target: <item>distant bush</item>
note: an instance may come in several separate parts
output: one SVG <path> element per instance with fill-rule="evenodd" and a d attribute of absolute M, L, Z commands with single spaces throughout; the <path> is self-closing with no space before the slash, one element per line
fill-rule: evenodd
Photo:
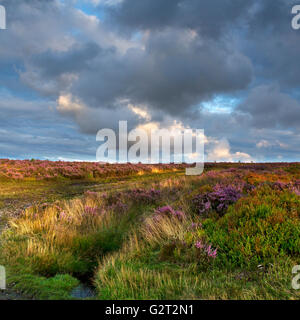
<path fill-rule="evenodd" d="M 161 199 L 162 195 L 160 190 L 156 189 L 153 188 L 149 189 L 136 188 L 136 189 L 129 190 L 125 192 L 125 197 L 127 197 L 131 200 L 137 203 L 144 204 L 152 204 Z"/>
<path fill-rule="evenodd" d="M 171 171 L 182 170 L 187 167 L 192 166 L 187 164 L 133 164 L 129 163 L 123 164 L 116 164 L 112 165 L 108 163 L 104 164 L 95 162 L 74 162 L 60 161 L 38 160 L 33 159 L 29 160 L 16 160 L 0 159 L 0 178 L 19 180 L 23 180 L 25 178 L 32 178 L 40 180 L 56 180 L 61 178 L 68 179 L 82 179 L 91 180 L 101 178 L 121 177 L 143 174 L 160 173 L 166 171 Z"/>

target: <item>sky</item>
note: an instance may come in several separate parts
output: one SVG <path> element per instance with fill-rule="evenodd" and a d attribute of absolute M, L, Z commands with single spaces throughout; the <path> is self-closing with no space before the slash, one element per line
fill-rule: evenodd
<path fill-rule="evenodd" d="M 163 0 L 0 0 L 7 12 L 7 30 L 0 30 L 0 158 L 23 159 L 36 158 L 54 160 L 95 160 L 99 144 L 96 140 L 96 132 L 103 128 L 117 128 L 119 120 L 128 120 L 129 130 L 136 128 L 180 128 L 205 129 L 205 161 L 299 161 L 300 149 L 300 30 L 295 30 L 291 27 L 292 7 L 300 1 L 278 0 Z"/>

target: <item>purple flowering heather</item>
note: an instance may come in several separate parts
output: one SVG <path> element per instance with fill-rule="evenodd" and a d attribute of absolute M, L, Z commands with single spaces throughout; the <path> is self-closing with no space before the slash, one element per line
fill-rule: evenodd
<path fill-rule="evenodd" d="M 294 193 L 298 196 L 300 196 L 300 180 L 296 180 L 293 184 L 292 182 L 289 187 L 290 191 Z"/>
<path fill-rule="evenodd" d="M 88 206 L 85 206 L 84 210 L 84 214 L 87 215 L 93 216 L 98 215 L 96 214 L 100 211 L 98 210 L 100 209 L 92 207 Z"/>
<path fill-rule="evenodd" d="M 208 256 L 213 258 L 215 259 L 217 255 L 217 249 L 215 249 L 213 250 L 210 244 L 206 249 L 206 252 Z"/>
<path fill-rule="evenodd" d="M 65 219 L 67 216 L 65 212 L 63 211 L 61 211 L 59 216 L 61 219 Z"/>
<path fill-rule="evenodd" d="M 200 223 L 195 223 L 193 222 L 190 227 L 191 230 L 196 230 L 202 227 L 202 224 Z"/>
<path fill-rule="evenodd" d="M 152 188 L 148 190 L 146 189 L 142 189 L 138 188 L 136 189 L 135 189 L 127 191 L 127 196 L 133 201 L 141 203 L 141 202 L 149 204 L 154 203 L 159 199 L 161 198 L 161 191 L 156 189 Z"/>
<path fill-rule="evenodd" d="M 216 211 L 220 216 L 225 215 L 228 206 L 236 202 L 242 195 L 240 190 L 232 186 L 222 186 L 217 184 L 214 188 L 213 192 L 209 192 L 202 194 L 197 195 L 193 200 L 194 207 L 199 214 L 205 214 L 212 210 Z"/>
<path fill-rule="evenodd" d="M 91 196 L 98 196 L 98 193 L 93 191 L 87 190 L 86 193 L 86 195 Z"/>
<path fill-rule="evenodd" d="M 293 187 L 292 189 L 292 193 L 293 192 L 298 196 L 300 196 L 300 190 L 296 189 L 298 188 Z"/>
<path fill-rule="evenodd" d="M 106 207 L 108 211 L 113 211 L 119 214 L 121 214 L 125 213 L 128 209 L 128 205 L 122 202 L 121 200 L 117 200 L 116 202 L 110 205 L 109 205 Z"/>
<path fill-rule="evenodd" d="M 205 246 L 201 241 L 197 241 L 195 244 L 195 247 L 199 249 L 201 249 L 205 248 Z"/>
<path fill-rule="evenodd" d="M 181 220 L 185 217 L 185 213 L 179 210 L 175 210 L 170 206 L 168 205 L 157 209 L 156 212 L 156 216 L 167 215 L 175 217 Z"/>
<path fill-rule="evenodd" d="M 286 183 L 279 181 L 277 181 L 271 184 L 271 186 L 274 190 L 285 191 L 283 190 L 288 190 L 293 193 L 299 196 L 300 194 L 300 180 L 297 180 L 293 182 Z"/>
<path fill-rule="evenodd" d="M 66 222 L 71 222 L 72 219 L 73 218 L 64 211 L 61 211 L 59 215 L 59 219 L 62 220 L 64 220 Z"/>
<path fill-rule="evenodd" d="M 204 250 L 202 251 L 208 255 L 206 256 L 213 258 L 214 260 L 217 256 L 217 249 L 213 249 L 211 245 L 204 244 L 201 240 L 199 240 L 195 243 L 195 247 L 198 249 Z"/>
<path fill-rule="evenodd" d="M 274 190 L 278 190 L 282 191 L 287 188 L 288 188 L 289 184 L 279 181 L 275 181 L 277 182 L 272 183 L 272 188 L 276 189 Z"/>
<path fill-rule="evenodd" d="M 161 207 L 156 210 L 157 213 L 159 213 L 163 214 L 168 213 L 174 211 L 172 207 L 168 205 L 167 206 Z"/>

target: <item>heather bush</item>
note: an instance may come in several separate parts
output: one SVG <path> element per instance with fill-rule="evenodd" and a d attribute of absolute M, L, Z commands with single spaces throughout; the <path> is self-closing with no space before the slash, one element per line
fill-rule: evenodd
<path fill-rule="evenodd" d="M 148 190 L 146 189 L 138 188 L 136 189 L 135 189 L 127 191 L 126 192 L 125 196 L 129 198 L 130 200 L 140 204 L 153 204 L 155 203 L 162 198 L 162 196 L 161 191 L 156 189 L 152 188 Z"/>
<path fill-rule="evenodd" d="M 203 227 L 208 238 L 213 244 L 218 246 L 220 259 L 225 264 L 229 263 L 237 266 L 248 265 L 253 266 L 271 261 L 277 257 L 294 256 L 299 256 L 300 252 L 300 197 L 289 192 L 276 190 L 264 185 L 253 192 L 251 197 L 247 197 L 243 198 L 233 206 L 229 207 L 227 214 L 217 221 L 210 219 L 203 221 Z"/>
<path fill-rule="evenodd" d="M 198 271 L 201 270 L 207 270 L 215 260 L 217 256 L 217 249 L 206 243 L 203 240 L 191 241 L 194 237 L 187 234 L 185 241 L 175 240 L 171 240 L 165 243 L 162 243 L 161 248 L 159 252 L 159 261 L 169 261 L 175 264 L 194 264 Z"/>
<path fill-rule="evenodd" d="M 192 201 L 195 210 L 197 214 L 204 215 L 211 211 L 215 211 L 219 216 L 223 216 L 226 212 L 229 206 L 237 201 L 242 195 L 241 191 L 232 186 L 222 186 L 218 184 L 214 187 L 212 192 L 201 193 L 194 197 Z"/>
<path fill-rule="evenodd" d="M 178 219 L 181 220 L 185 218 L 185 214 L 181 210 L 177 210 L 173 209 L 170 205 L 166 205 L 168 206 L 161 207 L 157 209 L 156 208 L 154 219 L 157 221 L 159 221 L 162 216 L 167 216 L 171 218 L 173 217 Z"/>
<path fill-rule="evenodd" d="M 134 204 L 142 206 L 143 205 L 152 205 L 158 202 L 162 197 L 161 191 L 153 188 L 149 189 L 135 188 L 137 189 L 131 189 L 120 192 L 113 192 L 109 194 L 104 194 L 102 195 L 104 202 L 109 209 L 113 211 L 122 212 L 127 212 L 129 204 Z"/>

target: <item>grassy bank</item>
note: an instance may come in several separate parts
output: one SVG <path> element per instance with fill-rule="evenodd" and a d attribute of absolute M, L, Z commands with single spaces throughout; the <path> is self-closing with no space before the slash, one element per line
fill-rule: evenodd
<path fill-rule="evenodd" d="M 123 185 L 117 185 L 111 181 L 84 192 L 82 196 L 29 207 L 18 217 L 9 219 L 9 227 L 1 235 L 0 264 L 6 265 L 8 272 L 8 282 L 20 290 L 37 298 L 50 299 L 71 299 L 70 292 L 81 282 L 94 284 L 97 299 L 299 299 L 299 291 L 292 289 L 292 267 L 300 262 L 300 197 L 299 168 L 294 163 L 293 166 L 219 168 L 210 170 L 198 177 L 188 177 L 179 172 L 154 175 L 139 175 L 124 181 Z"/>

